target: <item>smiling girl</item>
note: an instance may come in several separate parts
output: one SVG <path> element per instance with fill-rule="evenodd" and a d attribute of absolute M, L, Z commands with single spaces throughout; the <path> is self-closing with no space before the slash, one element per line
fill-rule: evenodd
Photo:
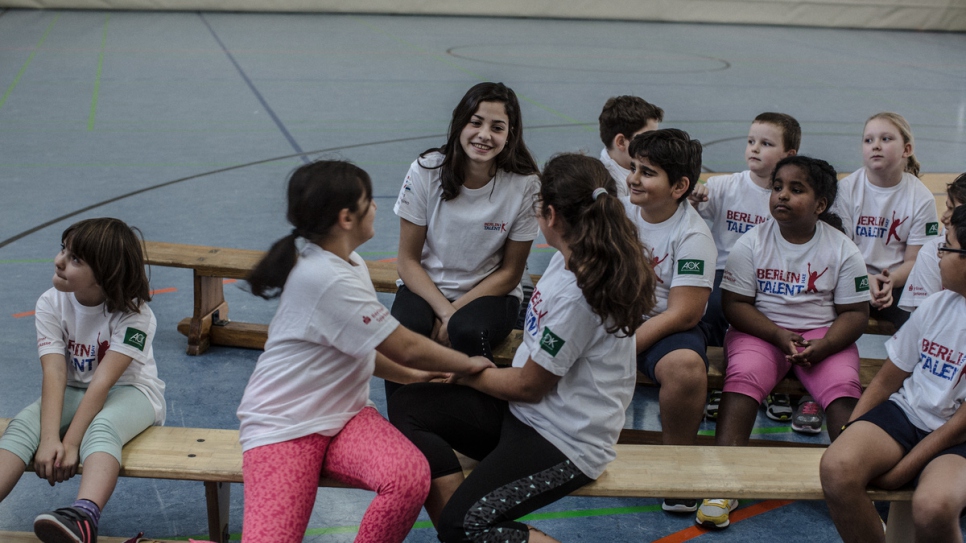
<path fill-rule="evenodd" d="M 539 169 L 523 141 L 520 105 L 513 91 L 501 83 L 482 83 L 470 88 L 454 110 L 446 145 L 425 151 L 410 167 L 393 210 L 400 218 L 400 238 L 397 267 L 401 281 L 390 313 L 408 328 L 467 354 L 492 357 L 491 348 L 505 339 L 515 325 L 523 295 L 520 284 L 533 239 L 537 236 L 538 227 L 532 206 L 539 187 L 536 175 Z M 400 386 L 387 381 L 387 397 Z"/>

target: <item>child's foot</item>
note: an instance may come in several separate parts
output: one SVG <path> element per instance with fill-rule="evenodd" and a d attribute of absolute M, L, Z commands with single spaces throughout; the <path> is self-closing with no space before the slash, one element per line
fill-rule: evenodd
<path fill-rule="evenodd" d="M 799 404 L 792 421 L 792 429 L 797 432 L 808 434 L 817 434 L 821 433 L 824 417 L 821 407 L 817 404 L 811 396 L 804 396 Z"/>
<path fill-rule="evenodd" d="M 665 498 L 662 503 L 662 510 L 673 513 L 689 513 L 697 510 L 697 499 L 675 499 Z"/>
<path fill-rule="evenodd" d="M 73 507 L 67 507 L 39 515 L 35 518 L 34 527 L 35 535 L 44 543 L 97 543 L 97 528 L 87 514 Z"/>
<path fill-rule="evenodd" d="M 738 500 L 734 499 L 705 499 L 697 511 L 695 522 L 697 524 L 707 528 L 718 529 L 722 529 L 730 526 L 730 512 L 734 511 L 738 506 Z"/>
<path fill-rule="evenodd" d="M 769 394 L 765 400 L 766 415 L 769 419 L 781 422 L 786 422 L 792 419 L 793 415 L 790 398 L 787 394 Z"/>
<path fill-rule="evenodd" d="M 718 415 L 719 408 L 722 395 L 722 391 L 717 390 L 710 391 L 708 402 L 705 409 L 705 417 L 710 420 L 716 420 Z"/>

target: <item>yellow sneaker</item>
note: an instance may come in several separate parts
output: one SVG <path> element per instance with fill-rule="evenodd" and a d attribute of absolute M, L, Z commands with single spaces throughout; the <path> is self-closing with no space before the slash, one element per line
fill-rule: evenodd
<path fill-rule="evenodd" d="M 730 523 L 729 516 L 731 511 L 734 511 L 738 506 L 738 499 L 705 499 L 697 511 L 695 520 L 696 524 L 700 525 L 707 528 L 718 529 L 726 528 Z"/>

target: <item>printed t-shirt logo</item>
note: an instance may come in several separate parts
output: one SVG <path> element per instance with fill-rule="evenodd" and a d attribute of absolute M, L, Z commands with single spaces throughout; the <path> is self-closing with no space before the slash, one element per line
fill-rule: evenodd
<path fill-rule="evenodd" d="M 926 235 L 931 236 L 938 235 L 939 231 L 939 222 L 931 222 L 926 224 Z"/>
<path fill-rule="evenodd" d="M 506 223 L 494 222 L 485 222 L 483 227 L 484 231 L 496 231 L 501 233 L 506 231 Z"/>
<path fill-rule="evenodd" d="M 869 291 L 870 289 L 868 276 L 863 276 L 854 278 L 856 292 L 860 292 Z"/>
<path fill-rule="evenodd" d="M 678 274 L 683 275 L 704 275 L 704 261 L 695 259 L 684 259 L 678 261 Z"/>
<path fill-rule="evenodd" d="M 146 339 L 146 333 L 133 327 L 128 327 L 125 333 L 123 343 L 136 348 L 142 351 L 144 350 Z"/>
<path fill-rule="evenodd" d="M 566 342 L 555 334 L 547 327 L 546 327 L 540 342 L 541 349 L 547 352 L 552 356 L 556 356 L 564 344 Z"/>

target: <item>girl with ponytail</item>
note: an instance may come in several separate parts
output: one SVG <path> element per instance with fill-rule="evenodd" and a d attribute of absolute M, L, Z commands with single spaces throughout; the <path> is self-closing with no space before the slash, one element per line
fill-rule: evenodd
<path fill-rule="evenodd" d="M 378 492 L 361 522 L 355 542 L 402 542 L 410 530 L 429 491 L 429 471 L 424 456 L 369 404 L 369 382 L 373 374 L 403 382 L 439 377 L 443 371 L 468 376 L 493 365 L 483 357 L 471 358 L 414 333 L 399 324 L 378 301 L 364 262 L 354 250 L 374 235 L 373 226 L 376 208 L 368 173 L 350 163 L 324 160 L 298 168 L 289 180 L 287 218 L 294 228 L 290 234 L 277 241 L 248 278 L 253 293 L 266 298 L 280 297 L 279 306 L 269 328 L 268 339 L 238 407 L 245 488 L 243 541 L 301 542 L 314 504 L 319 475 Z"/>
<path fill-rule="evenodd" d="M 494 368 L 458 380 L 459 384 L 419 383 L 399 389 L 389 400 L 390 420 L 428 457 L 433 484 L 425 507 L 444 542 L 486 541 L 493 530 L 501 530 L 501 540 L 541 542 L 557 541 L 516 519 L 556 500 L 597 478 L 615 456 L 614 449 L 636 382 L 633 332 L 653 305 L 654 276 L 632 225 L 622 213 L 615 183 L 599 160 L 565 153 L 548 161 L 541 177 L 540 198 L 534 203 L 539 225 L 548 243 L 558 250 L 538 284 L 528 306 L 523 341 L 510 368 Z M 466 481 L 453 449 L 481 462 Z M 502 498 L 497 506 L 478 512 L 474 506 L 489 495 Z M 516 481 L 528 477 L 538 481 L 537 490 L 520 489 Z"/>

